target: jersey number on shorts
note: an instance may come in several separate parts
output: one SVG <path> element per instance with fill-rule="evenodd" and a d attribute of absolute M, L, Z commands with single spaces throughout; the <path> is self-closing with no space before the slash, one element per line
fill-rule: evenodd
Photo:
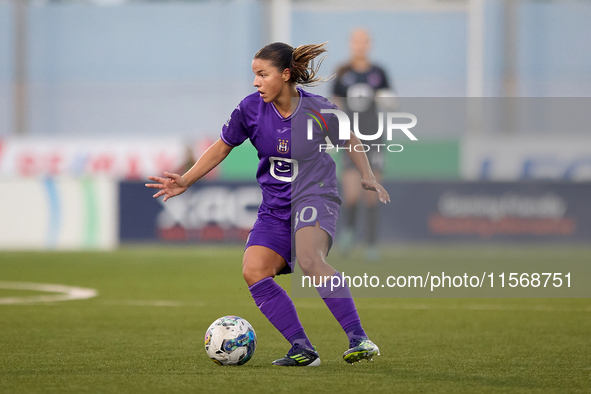
<path fill-rule="evenodd" d="M 315 207 L 311 206 L 305 206 L 300 212 L 296 212 L 295 222 L 295 226 L 296 228 L 300 220 L 304 223 L 315 222 L 317 218 L 318 214 L 317 210 Z"/>

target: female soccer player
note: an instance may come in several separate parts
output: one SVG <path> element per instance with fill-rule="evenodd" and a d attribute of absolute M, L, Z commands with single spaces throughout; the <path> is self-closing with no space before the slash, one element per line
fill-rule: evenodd
<path fill-rule="evenodd" d="M 358 113 L 360 129 L 366 132 L 372 133 L 378 129 L 378 116 L 377 104 L 373 98 L 383 94 L 393 95 L 385 70 L 371 63 L 368 55 L 371 47 L 371 37 L 367 30 L 359 28 L 351 32 L 349 44 L 351 55 L 350 60 L 338 69 L 333 87 L 333 94 L 337 97 L 343 97 L 342 103 L 336 102 L 351 118 L 354 111 Z M 350 160 L 344 158 L 341 176 L 343 190 L 345 224 L 339 240 L 345 252 L 352 243 L 356 228 L 358 204 L 362 196 L 365 200 L 366 236 L 367 247 L 366 254 L 367 260 L 374 261 L 378 259 L 377 247 L 378 225 L 378 201 L 372 193 L 362 193 L 358 186 L 359 174 Z M 368 159 L 379 183 L 385 163 L 385 149 L 380 150 L 372 149 L 367 152 Z M 378 139 L 372 141 L 373 145 L 383 143 L 383 136 Z"/>
<path fill-rule="evenodd" d="M 243 276 L 258 308 L 292 345 L 286 356 L 271 363 L 280 366 L 320 366 L 320 358 L 303 329 L 291 298 L 274 280 L 275 275 L 292 272 L 294 262 L 293 253 L 304 274 L 314 278 L 315 282 L 329 284 L 327 279 L 339 274 L 325 260 L 332 243 L 340 204 L 334 160 L 318 146 L 324 143 L 327 135 L 335 145 L 349 146 L 361 143 L 351 131 L 349 140 L 338 140 L 336 115 L 323 113 L 326 130 L 318 123 L 310 133 L 294 130 L 297 115 L 309 111 L 320 114 L 323 109 L 337 109 L 334 105 L 321 97 L 306 92 L 296 85 L 312 85 L 324 80 L 316 76 L 320 64 L 314 70 L 308 66 L 310 61 L 325 52 L 324 45 L 305 45 L 295 48 L 283 43 L 273 43 L 264 47 L 253 57 L 252 68 L 256 92 L 243 99 L 222 128 L 220 139 L 211 146 L 184 175 L 165 172 L 165 177 L 147 177 L 158 183 L 145 184 L 151 188 L 160 189 L 153 197 L 164 196 L 163 201 L 180 194 L 224 160 L 233 148 L 249 138 L 256 149 L 260 160 L 256 176 L 262 190 L 263 200 L 258 212 L 258 217 L 247 239 L 243 261 Z M 338 289 L 328 285 L 316 287 L 321 296 L 348 336 L 350 348 L 342 356 L 348 363 L 373 358 L 380 350 L 367 336 L 362 326 L 347 283 L 342 279 Z M 350 156 L 362 175 L 361 187 L 376 191 L 384 204 L 390 200 L 387 192 L 375 179 L 365 154 L 351 149 Z M 298 104 L 292 107 L 292 97 Z M 306 109 L 302 108 L 302 102 L 306 102 Z"/>

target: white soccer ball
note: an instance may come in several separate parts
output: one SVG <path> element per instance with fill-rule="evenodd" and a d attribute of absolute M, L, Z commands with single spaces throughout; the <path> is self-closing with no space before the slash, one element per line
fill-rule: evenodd
<path fill-rule="evenodd" d="M 213 361 L 219 365 L 242 365 L 249 361 L 255 352 L 257 340 L 255 331 L 251 325 L 244 319 L 237 316 L 224 316 L 213 322 L 207 330 L 205 336 L 205 349 L 208 355 Z"/>

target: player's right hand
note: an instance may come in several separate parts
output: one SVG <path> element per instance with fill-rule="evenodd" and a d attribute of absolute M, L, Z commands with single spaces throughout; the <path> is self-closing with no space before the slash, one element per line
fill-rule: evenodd
<path fill-rule="evenodd" d="M 149 183 L 145 184 L 146 187 L 151 188 L 160 189 L 157 193 L 153 195 L 153 198 L 157 198 L 161 196 L 164 196 L 163 202 L 165 202 L 170 198 L 181 194 L 186 191 L 189 186 L 188 181 L 178 174 L 166 172 L 163 172 L 166 178 L 154 176 L 148 176 L 148 179 L 158 183 Z"/>

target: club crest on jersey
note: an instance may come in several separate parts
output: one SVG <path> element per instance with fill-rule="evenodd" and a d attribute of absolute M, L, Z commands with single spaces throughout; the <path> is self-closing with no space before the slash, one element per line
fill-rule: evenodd
<path fill-rule="evenodd" d="M 289 152 L 289 140 L 287 139 L 278 139 L 277 150 L 279 153 L 283 153 L 284 154 Z"/>

